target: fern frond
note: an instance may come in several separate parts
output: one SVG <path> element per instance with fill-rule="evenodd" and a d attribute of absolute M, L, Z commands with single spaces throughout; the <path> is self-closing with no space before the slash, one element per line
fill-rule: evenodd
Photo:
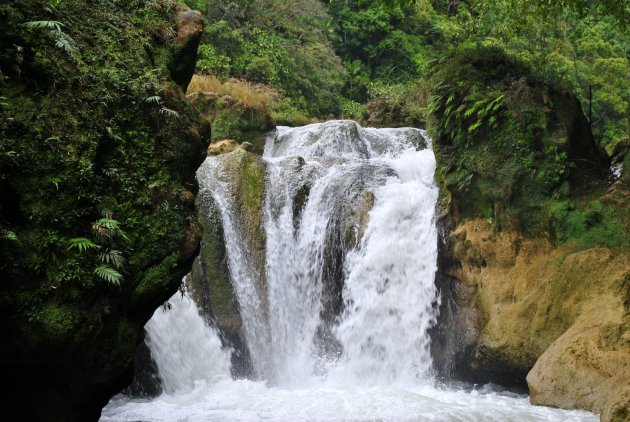
<path fill-rule="evenodd" d="M 48 20 L 44 20 L 42 21 L 32 21 L 26 22 L 22 25 L 30 30 L 41 29 L 47 29 L 62 32 L 63 23 L 58 21 Z"/>
<path fill-rule="evenodd" d="M 73 38 L 61 31 L 53 30 L 49 33 L 55 42 L 55 46 L 69 53 L 73 53 L 77 51 L 76 44 Z"/>
<path fill-rule="evenodd" d="M 13 231 L 5 230 L 0 230 L 0 238 L 6 240 L 16 241 L 18 240 L 17 236 Z"/>
<path fill-rule="evenodd" d="M 468 128 L 468 133 L 473 133 L 477 128 L 481 126 L 483 122 L 482 120 L 478 120 Z"/>
<path fill-rule="evenodd" d="M 89 249 L 99 249 L 100 247 L 99 245 L 93 242 L 89 239 L 82 237 L 78 238 L 69 239 L 68 244 L 68 250 L 75 249 L 79 250 L 79 252 L 83 252 Z"/>
<path fill-rule="evenodd" d="M 161 102 L 161 97 L 157 95 L 155 96 L 151 96 L 145 99 L 144 101 L 147 103 L 154 103 L 159 105 Z"/>
<path fill-rule="evenodd" d="M 118 269 L 122 268 L 124 264 L 125 260 L 120 251 L 116 250 L 107 250 L 107 251 L 99 255 L 100 260 L 104 263 L 114 265 Z"/>
<path fill-rule="evenodd" d="M 180 116 L 178 112 L 174 110 L 166 108 L 167 107 L 162 107 L 160 110 L 160 114 L 166 115 L 166 116 L 170 117 L 179 118 Z"/>
<path fill-rule="evenodd" d="M 120 282 L 123 278 L 122 274 L 113 268 L 107 265 L 100 265 L 94 270 L 94 274 L 103 280 L 111 284 L 116 284 L 114 285 L 120 286 Z"/>

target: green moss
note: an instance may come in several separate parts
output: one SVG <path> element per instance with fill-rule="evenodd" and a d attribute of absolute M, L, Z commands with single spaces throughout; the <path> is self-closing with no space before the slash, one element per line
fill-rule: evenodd
<path fill-rule="evenodd" d="M 220 215 L 211 196 L 207 196 L 202 203 L 198 203 L 199 212 L 204 214 L 201 220 L 204 233 L 200 251 L 201 261 L 198 270 L 198 274 L 192 274 L 193 280 L 203 283 L 208 283 L 209 297 L 213 314 L 219 322 L 238 317 L 238 304 L 230 279 L 222 227 L 220 220 Z M 200 285 L 199 290 L 205 291 L 205 287 Z"/>
<path fill-rule="evenodd" d="M 38 315 L 37 320 L 43 325 L 43 329 L 50 335 L 57 337 L 64 337 L 70 334 L 75 328 L 81 317 L 76 310 L 71 307 L 61 305 L 53 303 L 44 307 Z"/>
<path fill-rule="evenodd" d="M 242 170 L 242 183 L 241 187 L 243 203 L 247 209 L 247 213 L 260 213 L 263 206 L 265 194 L 265 171 L 264 166 L 260 160 L 254 158 L 251 154 L 249 154 L 243 159 Z"/>
<path fill-rule="evenodd" d="M 83 406 L 103 394 L 101 383 L 119 385 L 130 364 L 131 353 L 142 335 L 142 327 L 157 306 L 176 289 L 187 270 L 194 252 L 194 209 L 189 198 L 196 190 L 194 172 L 203 159 L 204 148 L 194 128 L 197 115 L 173 80 L 168 66 L 176 49 L 170 45 L 177 26 L 173 15 L 175 3 L 168 0 L 88 1 L 64 0 L 56 8 L 41 0 L 5 2 L 0 6 L 0 89 L 4 98 L 0 107 L 0 320 L 13 357 L 0 361 L 2 373 L 20 373 L 26 379 L 54 380 L 54 384 L 69 389 L 66 395 L 78 403 L 59 405 L 46 398 L 53 381 L 41 384 L 41 391 L 34 394 L 15 388 L 16 395 L 26 402 L 22 409 L 32 409 L 33 414 L 46 414 L 46 407 L 65 407 L 68 412 L 84 411 Z M 127 235 L 100 242 L 102 249 L 81 250 L 69 247 L 69 239 L 86 238 L 95 241 L 97 235 L 92 225 L 105 213 L 120 223 L 120 227 Z M 118 287 L 94 276 L 94 269 L 103 264 L 101 254 L 106 248 L 119 251 L 125 262 L 119 270 L 123 277 Z M 57 46 L 48 31 L 29 30 L 23 23 L 28 21 L 55 20 L 63 24 L 62 31 L 73 40 L 74 49 L 68 50 Z M 50 411 L 59 420 L 89 420 L 95 418 Z M 59 368 L 77 368 L 60 372 Z"/>
<path fill-rule="evenodd" d="M 430 106 L 433 114 L 430 129 L 435 141 L 438 167 L 443 174 L 446 186 L 452 194 L 456 214 L 463 218 L 477 218 L 492 219 L 496 229 L 513 227 L 526 234 L 535 235 L 546 232 L 549 202 L 567 195 L 573 186 L 581 185 L 585 179 L 599 177 L 594 169 L 592 174 L 574 165 L 574 161 L 598 162 L 599 158 L 592 148 L 590 133 L 586 133 L 588 125 L 575 99 L 537 80 L 529 69 L 497 48 L 464 46 L 454 51 L 449 60 L 444 62 L 433 77 L 435 88 Z"/>
<path fill-rule="evenodd" d="M 612 324 L 608 324 L 601 328 L 601 335 L 604 341 L 613 348 L 619 346 L 624 345 L 622 344 L 628 341 L 624 339 L 625 332 L 626 334 L 630 329 L 628 326 L 623 324 L 619 325 Z"/>
<path fill-rule="evenodd" d="M 630 419 L 630 411 L 627 407 L 623 406 L 623 407 L 616 408 L 612 415 L 611 421 L 620 421 L 618 422 L 626 421 Z"/>
<path fill-rule="evenodd" d="M 630 249 L 630 240 L 626 234 L 625 227 L 616 216 L 614 206 L 605 206 L 598 200 L 594 200 L 581 207 L 577 207 L 574 201 L 551 202 L 549 209 L 555 237 L 559 243 L 575 243 L 579 249 L 585 249 L 595 246 L 604 246 L 625 251 Z"/>
<path fill-rule="evenodd" d="M 161 292 L 169 291 L 168 285 L 171 285 L 175 274 L 181 274 L 187 271 L 181 267 L 182 255 L 178 251 L 168 256 L 158 264 L 150 267 L 142 277 L 135 290 L 134 294 L 139 297 L 157 295 Z"/>

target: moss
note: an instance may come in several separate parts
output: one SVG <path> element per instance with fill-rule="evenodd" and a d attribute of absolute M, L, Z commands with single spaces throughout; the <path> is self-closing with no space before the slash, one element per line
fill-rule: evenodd
<path fill-rule="evenodd" d="M 210 93 L 195 93 L 190 97 L 201 118 L 209 123 L 211 127 L 211 141 L 213 142 L 225 139 L 233 139 L 239 142 L 250 142 L 260 147 L 262 135 L 274 127 L 270 112 L 265 106 L 247 105 L 240 100 L 227 95 L 221 96 Z"/>
<path fill-rule="evenodd" d="M 433 76 L 434 90 L 431 107 L 433 111 L 430 128 L 435 140 L 438 168 L 442 171 L 447 187 L 452 192 L 455 214 L 463 218 L 491 218 L 497 229 L 513 227 L 524 233 L 534 235 L 545 233 L 549 200 L 563 196 L 589 179 L 600 178 L 606 164 L 595 149 L 587 122 L 575 98 L 556 91 L 554 87 L 538 81 L 529 69 L 497 48 L 465 46 L 456 50 Z M 585 161 L 595 163 L 591 167 L 577 166 L 573 163 Z"/>
<path fill-rule="evenodd" d="M 265 194 L 265 171 L 264 166 L 260 160 L 254 159 L 252 155 L 248 154 L 243 160 L 242 175 L 242 191 L 243 201 L 248 213 L 258 213 L 262 210 Z"/>
<path fill-rule="evenodd" d="M 81 317 L 74 308 L 53 303 L 45 307 L 38 315 L 37 319 L 43 326 L 44 330 L 54 337 L 62 337 L 66 336 L 74 330 Z"/>
<path fill-rule="evenodd" d="M 626 234 L 624 224 L 615 216 L 615 207 L 603 205 L 599 200 L 591 200 L 581 207 L 576 206 L 575 201 L 568 200 L 564 201 L 551 201 L 548 206 L 551 217 L 552 230 L 557 243 L 575 243 L 579 249 L 585 249 L 595 246 L 604 246 L 610 248 L 616 248 L 622 251 L 630 250 L 630 240 Z"/>
<path fill-rule="evenodd" d="M 169 290 L 168 286 L 172 283 L 173 273 L 185 273 L 186 269 L 180 269 L 182 256 L 178 251 L 168 256 L 158 264 L 150 267 L 142 277 L 135 290 L 134 294 L 140 297 L 149 296 L 152 294 L 164 292 Z"/>
<path fill-rule="evenodd" d="M 630 419 L 630 411 L 627 407 L 623 406 L 616 409 L 615 410 L 612 415 L 611 420 L 612 421 L 614 422 L 619 421 L 619 422 L 626 421 Z"/>
<path fill-rule="evenodd" d="M 200 256 L 201 260 L 198 270 L 198 274 L 191 274 L 195 284 L 195 289 L 201 292 L 206 290 L 205 284 L 207 283 L 208 297 L 210 304 L 210 309 L 217 321 L 236 321 L 240 316 L 238 310 L 238 304 L 229 275 L 224 236 L 219 213 L 211 196 L 207 194 L 198 204 L 199 212 L 204 216 L 200 218 L 204 234 L 201 246 Z M 238 329 L 241 323 L 236 323 L 237 327 L 229 327 Z M 196 283 L 202 283 L 202 286 L 197 286 Z"/>
<path fill-rule="evenodd" d="M 630 329 L 627 325 L 621 324 L 623 325 L 607 324 L 601 328 L 601 336 L 605 343 L 614 348 L 621 346 L 629 340 L 625 340 L 625 335 Z"/>
<path fill-rule="evenodd" d="M 183 248 L 194 226 L 194 208 L 181 191 L 196 191 L 194 171 L 202 161 L 205 149 L 194 127 L 197 116 L 172 78 L 168 66 L 173 54 L 174 2 L 163 0 L 148 2 L 136 0 L 91 2 L 64 0 L 55 8 L 38 0 L 28 0 L 0 5 L 0 89 L 5 97 L 0 120 L 0 233 L 13 233 L 0 238 L 0 298 L 0 323 L 7 345 L 0 360 L 3 373 L 45 380 L 34 395 L 26 384 L 14 388 L 15 406 L 27 410 L 26 420 L 48 413 L 60 420 L 93 420 L 94 405 L 100 412 L 102 398 L 122 389 L 132 347 L 142 338 L 142 327 L 159 303 L 175 291 L 193 258 L 194 246 Z M 94 269 L 103 263 L 96 250 L 82 251 L 69 247 L 69 239 L 83 237 L 98 241 L 92 226 L 105 212 L 119 222 L 124 235 L 102 244 L 120 252 L 125 261 L 120 288 L 94 276 Z M 27 30 L 24 21 L 57 20 L 77 48 L 71 51 L 58 48 L 46 31 Z M 69 400 L 57 405 L 54 391 L 62 386 Z M 58 340 L 65 342 L 61 354 Z"/>

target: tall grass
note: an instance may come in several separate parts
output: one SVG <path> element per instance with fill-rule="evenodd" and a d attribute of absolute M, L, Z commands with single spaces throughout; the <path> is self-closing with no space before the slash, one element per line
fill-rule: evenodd
<path fill-rule="evenodd" d="M 244 105 L 251 108 L 272 109 L 280 100 L 281 94 L 270 86 L 252 83 L 242 80 L 231 78 L 226 81 L 222 81 L 214 76 L 195 74 L 189 85 L 187 92 L 189 94 L 197 92 L 206 92 L 215 93 L 219 95 L 228 95 L 239 101 Z"/>

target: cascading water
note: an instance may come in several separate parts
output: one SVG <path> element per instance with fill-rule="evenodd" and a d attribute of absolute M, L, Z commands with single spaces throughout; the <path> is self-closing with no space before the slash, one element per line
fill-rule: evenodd
<path fill-rule="evenodd" d="M 265 236 L 264 271 L 256 270 L 256 259 L 231 191 L 230 181 L 223 168 L 227 156 L 208 158 L 197 173 L 201 188 L 211 195 L 222 219 L 230 275 L 256 380 L 232 380 L 229 375 L 229 350 L 221 348 L 216 330 L 207 326 L 188 297 L 177 294 L 170 301 L 171 311 L 158 310 L 146 327 L 149 345 L 163 381 L 164 393 L 150 402 L 117 395 L 103 411 L 103 421 L 223 420 L 227 421 L 366 420 L 420 421 L 429 420 L 536 420 L 579 421 L 596 420 L 593 414 L 529 406 L 526 396 L 497 392 L 490 387 L 454 390 L 437 387 L 431 376 L 428 329 L 435 323 L 439 299 L 434 284 L 437 253 L 437 238 L 434 215 L 438 192 L 433 180 L 435 164 L 428 137 L 417 129 L 365 129 L 350 121 L 337 121 L 297 128 L 279 128 L 268 138 L 264 156 L 266 177 L 263 219 Z"/>

